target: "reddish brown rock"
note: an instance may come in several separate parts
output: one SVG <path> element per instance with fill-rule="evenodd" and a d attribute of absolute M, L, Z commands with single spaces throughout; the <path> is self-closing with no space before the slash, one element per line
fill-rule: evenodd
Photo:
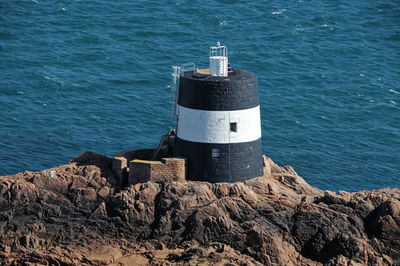
<path fill-rule="evenodd" d="M 230 184 L 226 183 L 214 184 L 185 181 L 180 182 L 161 179 L 138 184 L 125 188 L 118 188 L 110 158 L 86 151 L 68 164 L 39 172 L 27 172 L 11 176 L 0 177 L 0 262 L 5 265 L 18 264 L 37 264 L 74 265 L 81 264 L 144 265 L 208 264 L 219 265 L 400 265 L 400 188 L 384 189 L 352 193 L 324 191 L 311 187 L 290 167 L 279 167 L 269 157 L 264 157 L 264 176 L 241 183 Z"/>

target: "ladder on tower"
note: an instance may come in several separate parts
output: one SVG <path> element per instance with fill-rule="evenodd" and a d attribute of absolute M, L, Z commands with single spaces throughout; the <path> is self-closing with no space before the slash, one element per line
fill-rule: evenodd
<path fill-rule="evenodd" d="M 170 116 L 172 117 L 176 117 L 177 115 L 177 104 L 179 85 L 179 80 L 180 70 L 181 70 L 180 66 L 172 66 L 173 70 L 172 74 L 171 89 L 171 111 Z"/>
<path fill-rule="evenodd" d="M 171 101 L 172 106 L 171 111 L 171 115 L 169 116 L 175 117 L 173 116 L 177 117 L 178 116 L 177 103 L 179 95 L 179 78 L 182 72 L 183 73 L 184 73 L 188 71 L 194 71 L 194 74 L 198 73 L 197 72 L 196 66 L 194 62 L 191 62 L 183 64 L 180 66 L 172 66 L 173 70 L 172 74 L 171 91 L 172 98 Z"/>

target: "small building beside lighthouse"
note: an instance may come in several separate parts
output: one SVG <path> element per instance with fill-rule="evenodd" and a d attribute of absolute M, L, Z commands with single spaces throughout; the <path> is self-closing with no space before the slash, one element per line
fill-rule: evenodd
<path fill-rule="evenodd" d="M 209 69 L 194 69 L 180 73 L 177 97 L 176 114 L 176 135 L 173 156 L 187 158 L 187 179 L 214 183 L 219 182 L 232 182 L 243 181 L 263 174 L 261 126 L 257 75 L 247 71 L 229 69 L 228 65 L 227 47 L 218 45 L 210 48 Z"/>
<path fill-rule="evenodd" d="M 121 184 L 133 184 L 156 180 L 165 179 L 177 181 L 188 180 L 214 183 L 223 182 L 239 182 L 263 175 L 263 167 L 260 112 L 257 75 L 251 72 L 231 68 L 228 59 L 228 48 L 219 44 L 210 47 L 209 62 L 209 68 L 199 69 L 192 63 L 174 66 L 174 86 L 175 90 L 174 113 L 176 120 L 175 130 L 171 130 L 168 134 L 163 136 L 158 147 L 154 149 L 129 150 L 115 154 L 113 160 L 113 168 L 119 179 Z"/>

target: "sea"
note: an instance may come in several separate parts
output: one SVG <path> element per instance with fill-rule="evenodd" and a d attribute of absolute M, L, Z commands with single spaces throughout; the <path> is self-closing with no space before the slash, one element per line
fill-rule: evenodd
<path fill-rule="evenodd" d="M 377 0 L 364 1 L 348 0 L 317 1 L 313 0 L 228 1 L 194 0 L 164 1 L 108 1 L 0 0 L 0 175 L 8 175 L 27 170 L 36 171 L 64 164 L 82 152 L 88 150 L 110 156 L 122 150 L 157 146 L 161 137 L 174 127 L 175 121 L 171 115 L 173 106 L 172 66 L 193 61 L 199 69 L 208 67 L 209 47 L 219 42 L 228 47 L 229 62 L 233 68 L 251 71 L 258 74 L 261 109 L 263 152 L 279 165 L 291 165 L 310 184 L 320 189 L 355 191 L 400 186 L 400 2 Z"/>

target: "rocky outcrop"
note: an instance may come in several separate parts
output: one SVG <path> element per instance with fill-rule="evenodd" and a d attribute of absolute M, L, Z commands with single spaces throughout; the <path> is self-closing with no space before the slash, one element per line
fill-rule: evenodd
<path fill-rule="evenodd" d="M 163 181 L 142 183 L 125 188 L 118 187 L 109 158 L 86 151 L 68 164 L 39 172 L 26 172 L 11 176 L 0 177 L 0 260 L 2 264 L 31 263 L 65 265 L 87 264 L 144 265 L 186 264 L 253 265 L 391 265 L 400 264 L 400 189 L 384 189 L 352 193 L 324 191 L 311 187 L 289 166 L 279 167 L 269 157 L 264 157 L 264 176 L 241 183 L 230 184 L 226 183 L 213 184 L 198 182 Z"/>

